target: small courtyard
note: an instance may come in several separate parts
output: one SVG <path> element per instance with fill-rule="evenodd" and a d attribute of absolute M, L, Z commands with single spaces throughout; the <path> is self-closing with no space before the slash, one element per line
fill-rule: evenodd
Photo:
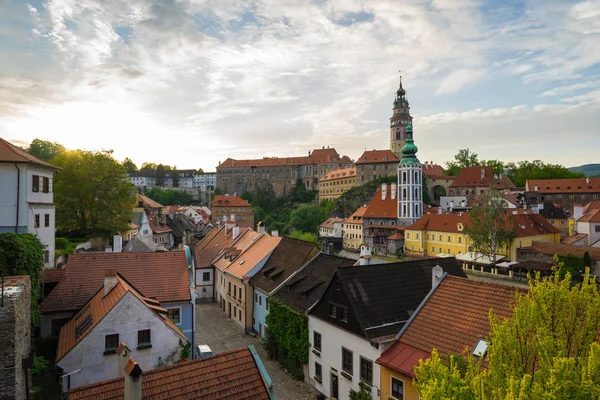
<path fill-rule="evenodd" d="M 276 398 L 280 400 L 293 400 L 316 399 L 316 392 L 305 382 L 295 381 L 286 373 L 278 362 L 269 358 L 259 339 L 252 336 L 244 334 L 236 323 L 227 319 L 215 303 L 202 303 L 196 305 L 196 345 L 207 344 L 215 354 L 252 344 L 256 349 L 272 380 Z"/>

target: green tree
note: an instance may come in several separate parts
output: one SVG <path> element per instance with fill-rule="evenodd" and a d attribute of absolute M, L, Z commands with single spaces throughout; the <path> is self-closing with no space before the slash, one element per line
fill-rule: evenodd
<path fill-rule="evenodd" d="M 485 160 L 481 162 L 482 165 L 491 166 L 492 168 L 493 174 L 497 175 L 502 174 L 503 174 L 505 169 L 505 165 L 502 161 L 496 160 Z"/>
<path fill-rule="evenodd" d="M 162 187 L 165 185 L 165 181 L 166 171 L 165 167 L 163 164 L 159 164 L 156 169 L 156 186 Z"/>
<path fill-rule="evenodd" d="M 302 205 L 291 212 L 290 216 L 289 227 L 290 227 L 289 231 L 298 231 L 316 234 L 318 230 L 318 226 L 327 219 L 327 215 L 323 215 L 322 209 L 319 205 L 313 204 Z"/>
<path fill-rule="evenodd" d="M 154 188 L 144 191 L 145 195 L 155 201 L 165 206 L 172 205 L 192 205 L 196 203 L 192 195 L 182 190 L 168 189 Z"/>
<path fill-rule="evenodd" d="M 468 149 L 460 149 L 454 157 L 454 161 L 446 163 L 446 173 L 449 175 L 455 176 L 459 173 L 462 168 L 476 166 L 482 165 L 481 164 L 478 158 L 478 155 L 467 148 Z"/>
<path fill-rule="evenodd" d="M 154 163 L 150 163 L 144 162 L 141 167 L 141 169 L 148 169 L 155 170 L 157 169 L 157 165 Z"/>
<path fill-rule="evenodd" d="M 472 242 L 470 246 L 473 251 L 479 252 L 489 257 L 494 264 L 496 263 L 498 252 L 510 245 L 514 237 L 514 232 L 508 223 L 509 217 L 506 208 L 503 193 L 497 190 L 491 188 L 481 196 L 483 205 L 473 208 L 470 214 L 470 225 L 464 229 Z"/>
<path fill-rule="evenodd" d="M 44 247 L 37 237 L 31 234 L 0 233 L 0 275 L 5 276 L 29 275 L 31 283 L 31 317 L 33 325 L 37 325 L 39 320 L 38 301 L 41 291 L 41 279 L 44 262 Z"/>
<path fill-rule="evenodd" d="M 135 187 L 128 181 L 125 167 L 112 157 L 112 151 L 94 152 L 90 151 L 74 150 L 62 154 L 54 158 L 53 162 L 63 170 L 57 171 L 54 188 L 54 198 L 57 205 L 56 210 L 57 229 L 61 232 L 79 235 L 98 234 L 113 234 L 127 229 L 135 201 Z"/>
<path fill-rule="evenodd" d="M 350 391 L 349 398 L 351 400 L 372 400 L 373 398 L 370 392 L 370 388 L 368 391 L 366 387 L 366 386 L 362 380 L 359 383 L 360 390 L 357 392 L 351 389 Z"/>
<path fill-rule="evenodd" d="M 125 158 L 124 162 L 123 160 L 123 165 L 125 168 L 128 174 L 131 174 L 139 171 L 136 165 L 131 159 L 127 158 Z"/>
<path fill-rule="evenodd" d="M 555 164 L 547 164 L 539 160 L 535 160 L 533 161 L 523 161 L 516 163 L 509 163 L 505 166 L 508 170 L 507 175 L 517 187 L 525 187 L 527 180 L 538 179 L 558 179 L 581 178 L 585 176 L 583 173 L 571 171 L 567 168 L 561 165 Z"/>
<path fill-rule="evenodd" d="M 481 362 L 469 356 L 466 370 L 461 370 L 454 361 L 463 356 L 450 356 L 450 362 L 444 362 L 434 350 L 432 357 L 415 368 L 417 389 L 422 399 L 479 399 L 483 400 L 518 399 L 600 399 L 600 344 L 596 341 L 600 324 L 600 298 L 595 280 L 589 276 L 588 269 L 582 283 L 573 286 L 569 274 L 561 279 L 555 268 L 555 274 L 542 279 L 538 273 L 530 282 L 530 291 L 516 294 L 514 311 L 511 317 L 503 319 L 490 312 L 490 333 L 486 368 L 482 368 Z"/>
<path fill-rule="evenodd" d="M 298 231 L 295 231 L 288 235 L 288 237 L 296 239 L 310 242 L 314 243 L 319 244 L 319 242 L 317 236 L 313 233 L 302 232 Z"/>
<path fill-rule="evenodd" d="M 171 172 L 170 171 L 172 178 L 172 186 L 175 187 L 179 187 L 179 174 L 178 176 L 176 165 Z"/>
<path fill-rule="evenodd" d="M 66 150 L 64 146 L 56 142 L 51 142 L 38 139 L 34 139 L 31 143 L 27 151 L 34 156 L 42 160 L 49 162 L 56 156 L 66 152 Z"/>

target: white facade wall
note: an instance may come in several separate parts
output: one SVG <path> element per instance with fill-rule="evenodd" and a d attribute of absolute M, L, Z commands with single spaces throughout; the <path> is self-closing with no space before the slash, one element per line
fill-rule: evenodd
<path fill-rule="evenodd" d="M 423 216 L 422 181 L 422 166 L 418 164 L 400 164 L 398 172 L 398 183 L 397 187 L 398 209 L 398 220 L 400 225 L 410 225 Z"/>
<path fill-rule="evenodd" d="M 195 280 L 196 290 L 198 294 L 198 298 L 203 299 L 213 299 L 215 294 L 214 291 L 214 279 L 215 275 L 214 273 L 215 269 L 211 267 L 212 268 L 200 268 L 196 269 L 196 275 Z M 209 280 L 204 280 L 205 273 L 209 273 Z"/>
<path fill-rule="evenodd" d="M 600 228 L 600 223 L 590 222 L 576 222 L 576 232 L 582 234 L 588 234 L 585 245 L 590 246 L 600 240 L 600 231 L 595 231 Z"/>
<path fill-rule="evenodd" d="M 158 361 L 159 357 L 163 359 L 175 350 L 179 349 L 179 341 L 182 337 L 170 328 L 151 310 L 129 291 L 123 297 L 107 315 L 71 351 L 56 364 L 66 373 L 82 368 L 80 372 L 71 375 L 70 382 L 71 387 L 75 387 L 117 377 L 118 371 L 116 354 L 104 355 L 105 345 L 105 336 L 118 333 L 120 342 L 124 342 L 131 350 L 131 357 L 137 361 L 143 371 L 153 369 Z M 138 338 L 138 330 L 151 329 L 151 336 L 152 348 L 137 350 Z"/>
<path fill-rule="evenodd" d="M 380 372 L 379 365 L 375 363 L 381 354 L 381 350 L 374 347 L 365 339 L 313 316 L 309 314 L 309 340 L 311 344 L 309 354 L 309 360 L 307 381 L 312 386 L 328 398 L 332 396 L 332 375 L 337 376 L 338 386 L 338 400 L 344 400 L 349 399 L 350 390 L 359 391 L 360 373 L 360 356 L 372 361 L 373 367 L 373 385 L 379 386 L 380 380 Z M 342 375 L 342 347 L 353 352 L 353 363 L 352 380 L 348 379 Z M 321 334 L 322 341 L 320 355 L 314 354 L 314 331 Z M 322 370 L 322 383 L 315 381 L 315 363 L 321 364 Z M 371 393 L 374 399 L 378 398 L 377 389 L 373 388 Z"/>

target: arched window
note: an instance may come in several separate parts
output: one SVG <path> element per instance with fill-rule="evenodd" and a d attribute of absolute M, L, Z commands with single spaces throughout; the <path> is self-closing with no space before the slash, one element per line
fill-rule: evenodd
<path fill-rule="evenodd" d="M 403 188 L 402 194 L 403 192 L 402 198 L 404 201 L 407 197 L 407 192 L 406 188 Z"/>
<path fill-rule="evenodd" d="M 415 172 L 415 183 L 419 183 L 418 177 L 418 173 L 416 170 Z"/>
<path fill-rule="evenodd" d="M 415 215 L 416 217 L 420 217 L 419 212 L 419 208 L 418 204 L 415 204 Z"/>
<path fill-rule="evenodd" d="M 395 221 L 391 221 L 391 226 L 395 226 Z"/>
<path fill-rule="evenodd" d="M 415 188 L 415 192 L 414 196 L 415 200 L 419 200 L 419 193 L 418 188 Z"/>
<path fill-rule="evenodd" d="M 402 215 L 405 216 L 406 216 L 407 212 L 407 210 L 406 205 L 403 205 L 403 211 Z"/>
<path fill-rule="evenodd" d="M 381 219 L 379 222 L 380 227 L 381 226 L 385 224 L 384 223 Z"/>
<path fill-rule="evenodd" d="M 403 180 L 402 178 L 403 183 L 406 183 L 407 178 L 407 174 L 405 170 L 402 174 L 403 174 Z"/>

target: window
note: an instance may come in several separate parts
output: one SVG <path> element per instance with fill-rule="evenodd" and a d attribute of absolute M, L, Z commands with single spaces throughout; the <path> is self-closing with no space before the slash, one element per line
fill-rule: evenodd
<path fill-rule="evenodd" d="M 347 373 L 351 375 L 353 374 L 353 352 L 343 347 L 342 348 L 342 370 Z"/>
<path fill-rule="evenodd" d="M 462 237 L 459 236 L 458 239 L 458 243 L 462 243 Z"/>
<path fill-rule="evenodd" d="M 329 316 L 333 318 L 336 318 L 337 312 L 337 307 L 333 304 L 330 303 L 329 306 Z"/>
<path fill-rule="evenodd" d="M 49 263 L 50 261 L 50 254 L 49 250 L 44 250 L 44 263 Z"/>
<path fill-rule="evenodd" d="M 146 348 L 151 347 L 151 332 L 150 328 L 145 330 L 139 330 L 138 333 L 138 349 L 141 347 Z"/>
<path fill-rule="evenodd" d="M 203 272 L 203 278 L 202 278 L 204 282 L 209 282 L 211 279 L 210 272 Z"/>
<path fill-rule="evenodd" d="M 267 299 L 265 301 L 266 311 L 269 311 L 269 303 Z"/>
<path fill-rule="evenodd" d="M 105 338 L 105 354 L 110 353 L 115 353 L 117 348 L 119 345 L 119 334 L 112 334 L 110 335 L 106 335 Z"/>
<path fill-rule="evenodd" d="M 313 331 L 313 346 L 315 350 L 320 351 L 321 351 L 322 338 L 320 333 Z"/>
<path fill-rule="evenodd" d="M 391 377 L 391 397 L 395 399 L 402 400 L 404 399 L 404 385 L 403 381 L 393 377 Z"/>
<path fill-rule="evenodd" d="M 255 303 L 258 303 L 258 296 L 256 292 L 254 295 L 254 299 Z"/>
<path fill-rule="evenodd" d="M 360 379 L 364 381 L 366 383 L 370 385 L 372 385 L 373 373 L 373 363 L 372 361 L 362 357 L 360 357 Z"/>
<path fill-rule="evenodd" d="M 50 225 L 50 214 L 45 214 L 45 222 L 44 226 L 46 227 L 49 227 Z"/>
<path fill-rule="evenodd" d="M 595 231 L 596 233 L 600 232 L 600 225 L 595 225 Z"/>
<path fill-rule="evenodd" d="M 447 237 L 447 242 L 451 242 L 451 237 L 449 234 Z"/>
<path fill-rule="evenodd" d="M 240 296 L 238 296 L 241 301 L 242 299 L 242 287 L 240 287 L 238 291 L 239 295 Z"/>
<path fill-rule="evenodd" d="M 347 307 L 338 307 L 340 310 L 340 317 L 341 321 L 346 322 L 348 321 L 348 311 Z"/>
<path fill-rule="evenodd" d="M 237 288 L 237 287 L 234 283 L 233 288 L 233 298 L 236 298 Z"/>
<path fill-rule="evenodd" d="M 228 294 L 231 295 L 231 282 L 228 282 Z"/>
<path fill-rule="evenodd" d="M 40 214 L 35 214 L 34 228 L 39 228 L 40 226 Z"/>
<path fill-rule="evenodd" d="M 319 363 L 315 362 L 315 377 L 314 375 L 315 380 L 319 381 L 320 383 L 322 380 L 322 367 Z"/>
<path fill-rule="evenodd" d="M 47 177 L 43 177 L 42 182 L 42 187 L 43 193 L 49 193 L 50 191 L 50 179 Z"/>
<path fill-rule="evenodd" d="M 262 296 L 258 296 L 259 304 L 259 306 L 262 306 Z"/>
<path fill-rule="evenodd" d="M 168 309 L 167 311 L 167 315 L 175 324 L 179 324 L 180 322 L 180 309 L 178 308 L 174 308 L 172 309 Z"/>
<path fill-rule="evenodd" d="M 35 192 L 39 192 L 39 175 L 33 175 L 32 178 L 32 191 Z"/>

